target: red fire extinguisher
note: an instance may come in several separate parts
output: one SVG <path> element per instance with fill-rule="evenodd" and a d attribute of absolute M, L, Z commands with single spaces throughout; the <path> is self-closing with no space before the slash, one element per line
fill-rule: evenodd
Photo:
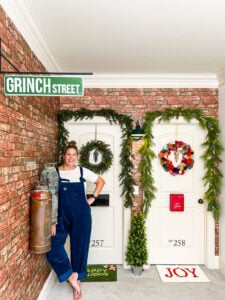
<path fill-rule="evenodd" d="M 51 250 L 51 225 L 52 203 L 52 197 L 51 193 L 48 189 L 48 187 L 43 185 L 39 185 L 32 191 L 31 196 L 31 225 L 30 246 L 30 250 L 32 253 L 39 254 L 45 253 Z"/>

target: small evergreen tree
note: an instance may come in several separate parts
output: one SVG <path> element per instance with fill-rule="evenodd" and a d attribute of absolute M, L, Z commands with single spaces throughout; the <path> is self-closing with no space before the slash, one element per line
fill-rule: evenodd
<path fill-rule="evenodd" d="M 126 260 L 129 265 L 134 266 L 142 266 L 147 263 L 148 257 L 147 242 L 146 233 L 145 222 L 145 218 L 143 214 L 139 213 L 134 215 L 131 218 L 131 226 L 129 232 L 127 249 L 126 254 Z"/>

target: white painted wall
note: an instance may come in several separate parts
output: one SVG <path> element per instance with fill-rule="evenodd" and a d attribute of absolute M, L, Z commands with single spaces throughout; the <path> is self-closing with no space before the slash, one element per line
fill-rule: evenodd
<path fill-rule="evenodd" d="M 219 262 L 220 268 L 224 275 L 225 275 L 225 153 L 224 151 L 221 157 L 223 162 L 222 161 L 221 169 L 224 175 L 223 179 L 222 180 L 222 191 L 220 199 L 221 205 L 220 229 L 220 257 Z M 219 92 L 219 118 L 221 134 L 221 141 L 224 147 L 225 145 L 225 67 L 220 74 L 219 81 L 220 81 Z"/>

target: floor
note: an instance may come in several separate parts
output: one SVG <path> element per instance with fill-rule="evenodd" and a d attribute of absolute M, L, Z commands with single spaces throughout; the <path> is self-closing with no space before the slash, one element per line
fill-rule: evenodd
<path fill-rule="evenodd" d="M 82 283 L 82 290 L 83 296 L 82 300 L 160 300 L 225 300 L 225 278 L 219 270 L 209 270 L 202 266 L 201 267 L 205 274 L 210 280 L 210 282 L 204 283 L 166 283 L 162 282 L 155 266 L 151 266 L 149 270 L 144 271 L 141 276 L 134 276 L 131 271 L 132 270 L 125 269 L 121 266 L 118 266 L 117 281 L 113 282 L 96 282 L 98 283 L 88 282 Z M 63 283 L 59 283 L 55 277 L 54 286 L 45 300 L 72 300 L 72 290 L 70 286 L 67 282 Z"/>

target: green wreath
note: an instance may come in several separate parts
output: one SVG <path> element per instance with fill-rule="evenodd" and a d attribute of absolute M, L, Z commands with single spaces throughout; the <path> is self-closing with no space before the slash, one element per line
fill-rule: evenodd
<path fill-rule="evenodd" d="M 84 145 L 80 148 L 79 155 L 79 162 L 81 166 L 85 167 L 98 174 L 102 174 L 104 173 L 111 167 L 113 159 L 113 155 L 110 149 L 110 146 L 102 141 L 94 140 L 93 140 Z M 90 162 L 90 159 L 92 153 L 92 158 L 93 162 Z"/>

